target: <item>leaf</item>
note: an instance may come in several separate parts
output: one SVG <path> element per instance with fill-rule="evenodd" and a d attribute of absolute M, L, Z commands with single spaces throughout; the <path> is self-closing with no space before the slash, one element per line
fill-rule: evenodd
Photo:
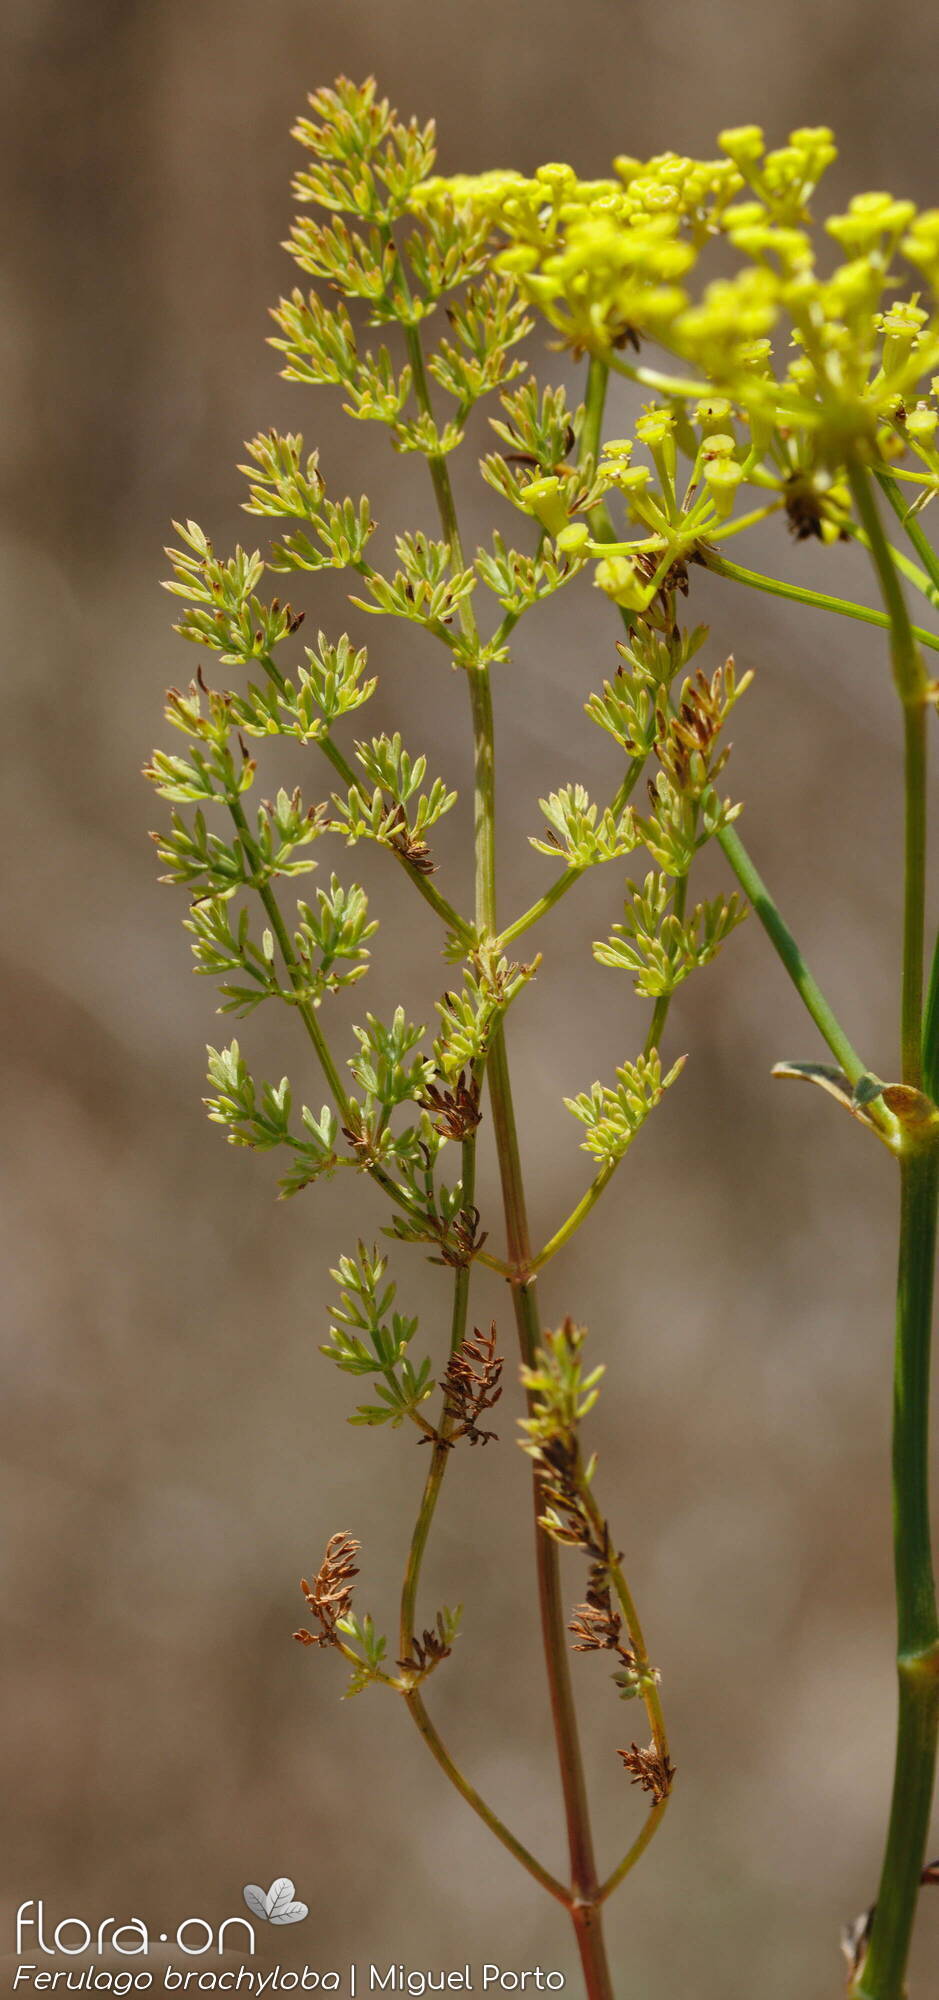
<path fill-rule="evenodd" d="M 267 1893 L 257 1885 L 248 1884 L 243 1891 L 244 1901 L 253 1915 L 264 1921 L 268 1921 Z"/>
<path fill-rule="evenodd" d="M 300 1901 L 292 1901 L 271 1915 L 270 1921 L 275 1924 L 282 1925 L 291 1924 L 303 1920 L 309 1913 L 307 1905 Z"/>
<path fill-rule="evenodd" d="M 869 1074 L 864 1074 L 858 1080 L 854 1088 L 853 1100 L 856 1106 L 863 1106 L 874 1101 L 878 1097 L 884 1093 L 884 1086 L 883 1081 Z"/>
<path fill-rule="evenodd" d="M 772 1071 L 773 1077 L 803 1080 L 815 1084 L 832 1096 L 848 1110 L 856 1111 L 858 1107 L 853 1099 L 850 1082 L 842 1070 L 836 1067 L 822 1064 L 783 1061 L 775 1064 Z"/>
<path fill-rule="evenodd" d="M 865 1107 L 880 1097 L 889 1109 L 896 1111 L 897 1107 L 889 1103 L 889 1094 L 893 1087 L 881 1084 L 878 1079 L 865 1075 L 860 1078 L 853 1091 L 849 1080 L 841 1070 L 833 1066 L 815 1063 L 779 1062 L 773 1066 L 772 1075 L 781 1079 L 792 1078 L 808 1082 L 820 1087 L 854 1117 L 879 1136 L 877 1122 Z"/>
<path fill-rule="evenodd" d="M 273 1922 L 283 1921 L 281 1912 L 294 1905 L 294 1884 L 290 1878 L 275 1878 L 268 1892 L 267 1899 L 267 1912 L 269 1920 Z"/>
<path fill-rule="evenodd" d="M 309 1913 L 308 1906 L 294 1897 L 294 1884 L 288 1877 L 276 1878 L 266 1892 L 257 1885 L 247 1885 L 243 1892 L 245 1902 L 254 1915 L 263 1921 L 279 1925 L 291 1924 L 303 1920 Z"/>

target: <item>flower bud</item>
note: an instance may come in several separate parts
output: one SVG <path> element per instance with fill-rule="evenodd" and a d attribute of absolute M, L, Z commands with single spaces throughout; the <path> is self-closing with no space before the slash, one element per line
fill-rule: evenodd
<path fill-rule="evenodd" d="M 730 231 L 758 226 L 767 221 L 767 210 L 762 202 L 755 200 L 736 203 L 725 208 L 722 219 L 725 227 Z"/>
<path fill-rule="evenodd" d="M 939 422 L 939 412 L 925 402 L 919 402 L 907 415 L 905 427 L 908 435 L 915 443 L 927 448 L 932 445 Z"/>
<path fill-rule="evenodd" d="M 928 322 L 928 313 L 916 304 L 915 300 L 895 303 L 884 315 L 878 316 L 876 323 L 884 336 L 882 362 L 885 373 L 903 365 L 916 347 L 921 330 Z"/>
<path fill-rule="evenodd" d="M 817 377 L 814 363 L 806 356 L 796 356 L 790 363 L 788 373 L 789 379 L 795 386 L 811 395 L 815 391 L 817 384 Z"/>
<path fill-rule="evenodd" d="M 792 131 L 789 135 L 790 146 L 800 152 L 812 155 L 819 149 L 826 151 L 832 148 L 834 135 L 830 127 L 822 126 L 818 127 L 802 127 Z"/>
<path fill-rule="evenodd" d="M 576 182 L 576 176 L 572 166 L 562 163 L 549 162 L 537 167 L 535 180 L 551 188 L 555 193 L 572 188 Z"/>
<path fill-rule="evenodd" d="M 625 608 L 640 611 L 646 609 L 651 600 L 653 593 L 649 585 L 640 578 L 632 562 L 621 555 L 604 559 L 597 564 L 594 583 L 611 599 Z"/>
<path fill-rule="evenodd" d="M 703 467 L 703 475 L 709 494 L 721 518 L 727 518 L 732 512 L 737 490 L 743 478 L 743 469 L 732 457 L 722 457 L 706 460 Z"/>
<path fill-rule="evenodd" d="M 642 162 L 630 156 L 622 154 L 616 156 L 613 161 L 614 170 L 624 183 L 628 185 L 642 170 Z"/>
<path fill-rule="evenodd" d="M 568 525 L 568 511 L 562 497 L 561 482 L 555 477 L 551 476 L 531 481 L 520 496 L 525 510 L 534 515 L 549 534 L 555 537 Z"/>
<path fill-rule="evenodd" d="M 590 530 L 586 523 L 578 522 L 570 522 L 556 537 L 556 546 L 563 554 L 575 557 L 585 553 L 590 542 Z"/>
<path fill-rule="evenodd" d="M 764 151 L 764 135 L 761 127 L 754 125 L 737 128 L 729 128 L 718 134 L 718 145 L 741 170 L 759 161 Z"/>
<path fill-rule="evenodd" d="M 654 501 L 651 505 L 651 509 L 643 503 L 646 491 L 652 484 L 652 473 L 650 467 L 642 465 L 632 468 L 624 465 L 622 471 L 615 471 L 613 482 L 623 496 L 629 507 L 632 518 L 639 520 L 651 519 L 655 512 Z"/>
<path fill-rule="evenodd" d="M 534 269 L 538 261 L 538 253 L 532 245 L 516 244 L 501 252 L 495 261 L 497 268 L 510 274 L 524 274 Z"/>
<path fill-rule="evenodd" d="M 855 196 L 850 203 L 847 213 L 830 217 L 825 224 L 826 230 L 846 248 L 862 256 L 879 245 L 882 235 L 896 233 L 913 223 L 916 211 L 913 203 L 894 200 L 888 193 L 872 192 Z"/>
<path fill-rule="evenodd" d="M 693 412 L 694 421 L 701 431 L 702 440 L 710 443 L 713 436 L 724 432 L 727 420 L 731 413 L 731 404 L 726 399 L 716 396 L 697 403 Z"/>
<path fill-rule="evenodd" d="M 674 482 L 677 463 L 677 457 L 674 433 L 674 420 L 669 410 L 653 409 L 646 412 L 636 423 L 636 438 L 648 447 L 652 454 L 661 479 L 666 483 Z"/>
<path fill-rule="evenodd" d="M 732 457 L 736 447 L 735 439 L 731 435 L 718 432 L 709 436 L 707 443 L 707 454 L 708 460 L 715 458 L 721 460 Z"/>

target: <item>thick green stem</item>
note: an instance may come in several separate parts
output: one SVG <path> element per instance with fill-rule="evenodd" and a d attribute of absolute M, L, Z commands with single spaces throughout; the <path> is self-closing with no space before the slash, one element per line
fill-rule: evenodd
<path fill-rule="evenodd" d="M 854 2000 L 903 2000 L 905 1973 L 929 1829 L 939 1720 L 939 1639 L 931 1551 L 928 1477 L 930 1356 L 939 1156 L 935 1142 L 901 1160 L 901 1207 L 894 1390 L 893 1482 L 899 1697 L 896 1763 L 887 1842 L 869 1950 L 850 1990 Z"/>
<path fill-rule="evenodd" d="M 897 1744 L 891 1811 L 880 1885 L 868 1949 L 849 1989 L 853 2000 L 904 2000 L 906 1969 L 929 1829 L 939 1723 L 939 1632 L 932 1562 L 929 1499 L 929 1387 L 939 1159 L 939 1140 L 931 1129 L 917 1146 L 910 1132 L 900 1154 L 901 1200 L 893 1411 L 893 1483 L 899 1686 Z M 922 1008 L 925 909 L 928 686 L 918 646 L 937 647 L 936 638 L 912 626 L 894 553 L 887 541 L 866 468 L 857 463 L 848 468 L 852 494 L 886 607 L 881 614 L 785 586 L 706 555 L 707 566 L 743 582 L 889 628 L 893 673 L 904 716 L 905 819 L 901 1031 L 902 1078 L 906 1085 L 918 1090 L 924 1078 L 931 1093 L 939 1079 L 939 949 L 938 945 L 924 1024 Z M 859 1060 L 812 979 L 793 940 L 730 827 L 718 837 L 808 1009 L 850 1081 L 857 1082 Z M 909 535 L 933 583 L 939 582 L 939 563 L 919 529 Z M 891 479 L 878 476 L 889 501 L 909 531 L 912 527 Z"/>
<path fill-rule="evenodd" d="M 915 1152 L 901 1162 L 901 1205 L 897 1327 L 898 1338 L 895 1407 L 894 1471 L 897 1537 L 898 1649 L 901 1658 L 915 1655 L 939 1640 L 930 1540 L 929 1489 L 929 1384 L 937 1193 L 939 1186 L 939 1148 L 934 1140 L 920 1152 Z"/>
<path fill-rule="evenodd" d="M 916 641 L 919 636 L 911 623 L 901 581 L 886 539 L 868 473 L 862 465 L 850 464 L 848 470 L 849 482 L 859 517 L 868 537 L 872 557 L 885 606 L 885 618 L 891 634 L 890 652 L 897 689 L 903 704 L 922 704 L 926 687 L 925 676 Z"/>
<path fill-rule="evenodd" d="M 869 1948 L 850 1992 L 859 2000 L 901 2000 L 929 1830 L 939 1723 L 939 1628 L 932 1560 L 929 1491 L 929 1392 L 939 1159 L 939 1138 L 931 1127 L 918 1146 L 910 1134 L 900 1160 L 901 1200 L 893 1411 L 893 1508 L 899 1690 L 896 1761 L 887 1841 Z M 867 534 L 891 628 L 891 662 L 904 717 L 905 818 L 901 1041 L 903 1083 L 918 1090 L 923 1078 L 923 984 L 927 810 L 926 680 L 916 639 L 867 471 L 859 464 L 848 468 L 857 512 Z"/>
<path fill-rule="evenodd" d="M 901 1054 L 903 1082 L 917 1089 L 922 1083 L 923 995 L 925 932 L 928 743 L 927 738 L 928 713 L 923 702 L 904 704 L 904 746 L 905 792 L 904 837 L 905 852 L 903 953 L 901 1003 Z"/>
<path fill-rule="evenodd" d="M 922 1047 L 923 1087 L 928 1096 L 935 1102 L 939 1099 L 939 935 L 936 936 L 923 1024 Z"/>
<path fill-rule="evenodd" d="M 580 435 L 578 456 L 581 462 L 589 458 L 596 467 L 600 455 L 602 426 L 609 376 L 609 363 L 598 357 L 591 355 L 588 365 L 583 424 Z M 615 530 L 605 501 L 601 500 L 591 511 L 588 518 L 593 537 L 598 542 L 606 544 L 616 541 Z"/>
<path fill-rule="evenodd" d="M 860 465 L 849 467 L 850 483 L 858 515 L 867 534 L 890 625 L 893 675 L 904 714 L 905 817 L 903 961 L 901 1011 L 901 1049 L 903 1082 L 919 1088 L 922 1074 L 922 994 L 924 969 L 927 779 L 927 681 L 899 576 L 884 532 L 868 472 Z"/>

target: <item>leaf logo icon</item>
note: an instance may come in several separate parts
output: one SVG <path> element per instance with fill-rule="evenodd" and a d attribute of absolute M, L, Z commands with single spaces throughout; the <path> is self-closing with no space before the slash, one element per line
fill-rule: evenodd
<path fill-rule="evenodd" d="M 286 1876 L 274 1880 L 267 1892 L 255 1884 L 248 1884 L 243 1891 L 244 1900 L 251 1913 L 261 1920 L 280 1925 L 292 1924 L 303 1920 L 309 1915 L 308 1906 L 303 1902 L 295 1899 L 294 1883 Z"/>

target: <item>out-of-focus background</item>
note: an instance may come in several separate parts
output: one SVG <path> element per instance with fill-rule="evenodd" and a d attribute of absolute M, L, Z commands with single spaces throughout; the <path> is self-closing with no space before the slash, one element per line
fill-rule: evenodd
<path fill-rule="evenodd" d="M 340 1663 L 290 1642 L 303 1608 L 296 1586 L 337 1526 L 364 1541 L 360 1602 L 392 1629 L 400 1569 L 425 1461 L 405 1436 L 345 1428 L 356 1385 L 322 1360 L 335 1256 L 387 1219 L 369 1186 L 344 1180 L 278 1205 L 271 1161 L 229 1149 L 201 1112 L 205 1042 L 227 1036 L 208 981 L 192 981 L 177 892 L 158 887 L 147 830 L 163 814 L 137 773 L 162 724 L 161 691 L 195 669 L 158 586 L 170 516 L 194 513 L 223 549 L 257 530 L 239 514 L 241 441 L 271 422 L 304 430 L 337 490 L 369 490 L 385 527 L 432 523 L 419 472 L 339 414 L 339 397 L 279 382 L 266 312 L 296 273 L 278 246 L 290 222 L 291 122 L 316 84 L 373 70 L 401 109 L 438 117 L 445 169 L 566 159 L 599 174 L 615 152 L 709 151 L 722 124 L 831 122 L 843 147 L 828 205 L 869 186 L 935 202 L 936 13 L 925 5 L 569 0 L 5 0 L 2 125 L 7 167 L 2 261 L 3 967 L 5 1338 L 3 1753 L 8 1908 L 41 1895 L 51 1917 L 141 1914 L 154 1931 L 237 1913 L 242 1883 L 289 1872 L 313 1913 L 283 1962 L 552 1965 L 578 1979 L 562 1913 L 505 1859 L 438 1775 L 402 1710 L 378 1691 L 342 1705 Z M 608 1917 L 622 2000 L 819 2000 L 840 1990 L 839 1927 L 874 1895 L 894 1734 L 887 1466 L 895 1192 L 888 1160 L 824 1097 L 770 1083 L 772 1060 L 821 1052 L 754 923 L 676 999 L 668 1040 L 689 1066 L 576 1245 L 546 1276 L 543 1312 L 586 1320 L 608 1377 L 593 1427 L 604 1495 L 661 1670 L 680 1778 L 666 1828 Z M 693 616 L 714 621 L 708 664 L 731 650 L 758 678 L 735 722 L 732 774 L 752 849 L 855 1038 L 879 1073 L 895 1070 L 899 763 L 895 708 L 877 635 L 694 578 Z M 463 1600 L 466 1634 L 429 1693 L 435 1715 L 480 1787 L 554 1867 L 563 1859 L 531 1585 L 525 1463 L 511 1439 L 518 1402 L 511 1378 L 496 1446 L 454 1457 L 428 1560 L 423 1607 Z M 585 1087 L 640 1044 L 645 1019 L 625 980 L 594 965 L 589 944 L 619 912 L 616 871 L 598 870 L 544 927 L 545 969 L 510 1023 L 535 1235 L 556 1227 L 590 1174 L 560 1095 Z M 529 622 L 497 688 L 505 913 L 548 881 L 551 864 L 527 848 L 540 794 L 568 778 L 611 789 L 616 764 L 581 705 L 615 663 L 610 612 L 585 586 Z M 372 711 L 462 786 L 468 769 L 462 688 L 409 633 L 348 611 L 341 584 L 294 591 L 312 623 L 367 638 L 383 682 Z M 429 1009 L 446 980 L 432 918 L 382 857 L 337 850 L 337 866 L 370 887 L 383 925 L 367 1005 Z M 592 1660 L 577 1660 L 600 1849 L 611 1866 L 643 1820 L 614 1752 L 641 1728 Z M 855 554 L 783 545 L 774 533 L 752 560 L 863 595 L 867 580 Z M 241 1036 L 258 1067 L 321 1102 L 304 1045 L 258 1015 Z M 434 1353 L 445 1339 L 447 1276 L 402 1249 L 394 1271 Z M 914 1992 L 939 1995 L 939 1913 L 925 1897 Z M 492 501 L 466 453 L 460 493 L 472 542 Z M 464 819 L 441 838 L 442 881 L 465 893 Z M 510 1327 L 506 1302 L 484 1273 L 474 1316 Z M 569 360 L 537 355 L 543 371 L 578 388 Z M 482 1203 L 498 1240 L 488 1165 Z"/>

